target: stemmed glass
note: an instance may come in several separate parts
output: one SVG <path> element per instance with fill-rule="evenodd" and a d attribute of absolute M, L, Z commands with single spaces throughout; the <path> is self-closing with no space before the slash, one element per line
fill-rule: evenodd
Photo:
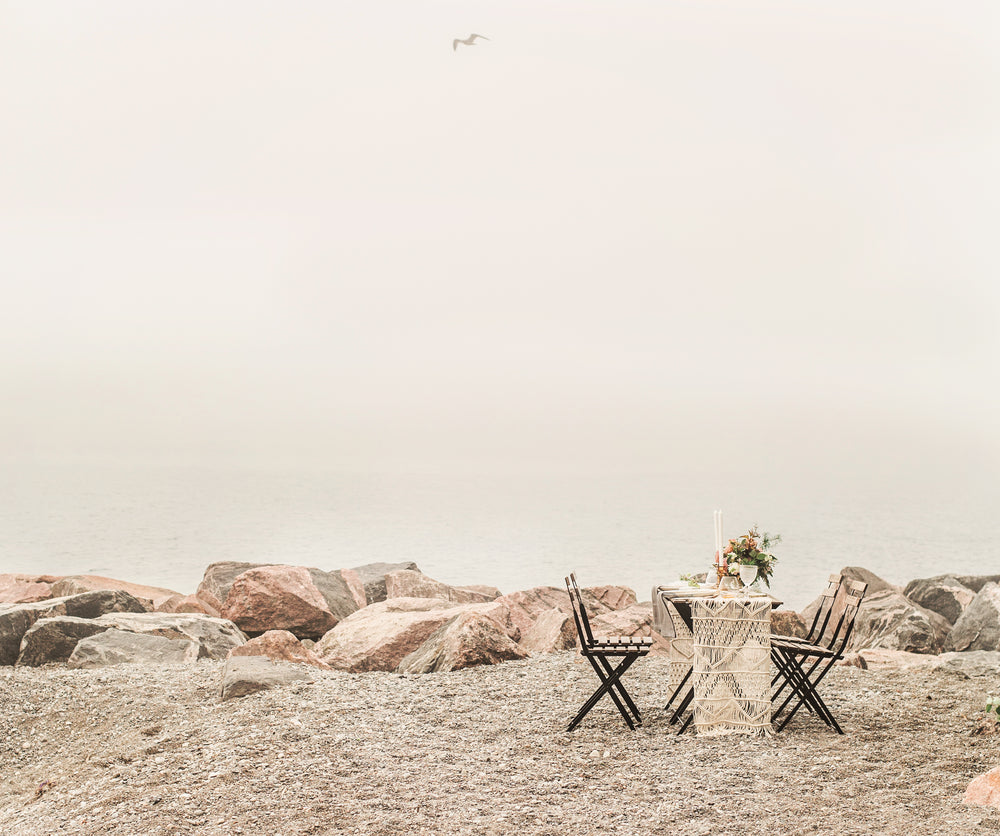
<path fill-rule="evenodd" d="M 744 584 L 744 595 L 749 597 L 751 584 L 755 581 L 758 575 L 758 567 L 753 564 L 741 564 L 739 568 L 740 581 Z"/>

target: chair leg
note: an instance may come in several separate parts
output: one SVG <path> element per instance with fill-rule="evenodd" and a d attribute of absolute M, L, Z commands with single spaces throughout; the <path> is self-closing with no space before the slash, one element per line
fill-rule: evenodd
<path fill-rule="evenodd" d="M 602 684 L 586 702 L 568 727 L 567 731 L 571 731 L 597 703 L 605 693 L 609 694 L 630 729 L 636 728 L 633 720 L 615 692 L 614 688 L 616 684 L 622 687 L 619 681 L 621 676 L 639 656 L 639 654 L 632 654 L 625 656 L 619 664 L 611 671 L 610 675 L 605 674 L 601 667 L 588 653 L 587 656 L 602 682 Z"/>
<path fill-rule="evenodd" d="M 829 708 L 828 708 L 816 689 L 819 683 L 834 664 L 835 659 L 830 659 L 828 663 L 820 672 L 814 681 L 806 678 L 809 690 L 815 701 L 825 715 L 824 719 L 835 729 L 837 733 L 843 735 L 844 733 Z M 788 715 L 782 722 L 779 729 L 783 728 L 792 718 L 798 709 L 803 704 L 801 699 L 792 709 Z M 810 668 L 809 675 L 817 668 L 820 659 Z"/>
<path fill-rule="evenodd" d="M 771 684 L 781 678 L 782 683 L 772 696 L 772 703 L 778 698 L 786 685 L 791 686 L 791 692 L 776 710 L 772 711 L 772 722 L 774 722 L 791 700 L 797 696 L 800 702 L 805 702 L 807 708 L 810 712 L 816 713 L 827 725 L 831 725 L 825 713 L 818 705 L 809 687 L 808 676 L 794 660 L 790 655 L 782 653 L 778 648 L 772 648 L 772 657 L 778 672 Z M 784 727 L 784 722 L 778 730 Z"/>
<path fill-rule="evenodd" d="M 668 710 L 676 697 L 680 694 L 684 686 L 692 675 L 693 667 L 689 667 L 685 675 L 679 685 L 675 688 L 664 708 L 664 712 Z"/>
<path fill-rule="evenodd" d="M 642 725 L 642 719 L 638 708 L 625 689 L 620 680 L 617 680 L 613 686 L 613 691 L 617 691 L 619 695 L 631 711 L 633 717 L 638 725 Z M 607 658 L 602 656 L 597 658 L 609 677 L 613 675 L 613 669 Z"/>

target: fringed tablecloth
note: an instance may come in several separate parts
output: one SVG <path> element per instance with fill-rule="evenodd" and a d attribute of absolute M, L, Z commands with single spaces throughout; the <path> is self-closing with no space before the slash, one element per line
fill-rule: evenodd
<path fill-rule="evenodd" d="M 743 598 L 705 598 L 692 602 L 693 638 L 694 722 L 699 734 L 711 735 L 733 733 L 764 735 L 771 733 L 770 670 L 770 623 L 771 599 L 763 597 Z"/>
<path fill-rule="evenodd" d="M 693 644 L 692 633 L 676 608 L 670 601 L 670 593 L 656 585 L 653 589 L 652 595 L 654 622 L 654 630 L 669 640 L 669 686 L 672 694 L 687 675 L 692 666 Z"/>

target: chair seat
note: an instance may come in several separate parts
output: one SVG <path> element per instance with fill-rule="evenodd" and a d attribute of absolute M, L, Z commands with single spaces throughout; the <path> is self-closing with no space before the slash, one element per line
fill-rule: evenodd
<path fill-rule="evenodd" d="M 772 647 L 783 648 L 794 650 L 796 654 L 807 656 L 813 656 L 826 658 L 830 658 L 837 655 L 835 652 L 827 648 L 799 639 L 792 641 L 785 641 L 785 637 L 778 637 L 772 636 L 771 643 Z"/>
<path fill-rule="evenodd" d="M 609 646 L 634 647 L 651 647 L 653 643 L 652 637 L 632 636 L 612 636 L 610 637 L 595 637 L 593 641 L 593 645 L 602 647 Z"/>

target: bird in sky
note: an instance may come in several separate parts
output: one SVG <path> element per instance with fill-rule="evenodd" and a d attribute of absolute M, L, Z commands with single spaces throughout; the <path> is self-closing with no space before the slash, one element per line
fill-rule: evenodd
<path fill-rule="evenodd" d="M 486 40 L 491 40 L 484 36 L 473 33 L 464 39 L 453 39 L 453 51 L 456 51 L 459 44 L 471 46 L 475 45 L 474 41 L 478 38 Z"/>

